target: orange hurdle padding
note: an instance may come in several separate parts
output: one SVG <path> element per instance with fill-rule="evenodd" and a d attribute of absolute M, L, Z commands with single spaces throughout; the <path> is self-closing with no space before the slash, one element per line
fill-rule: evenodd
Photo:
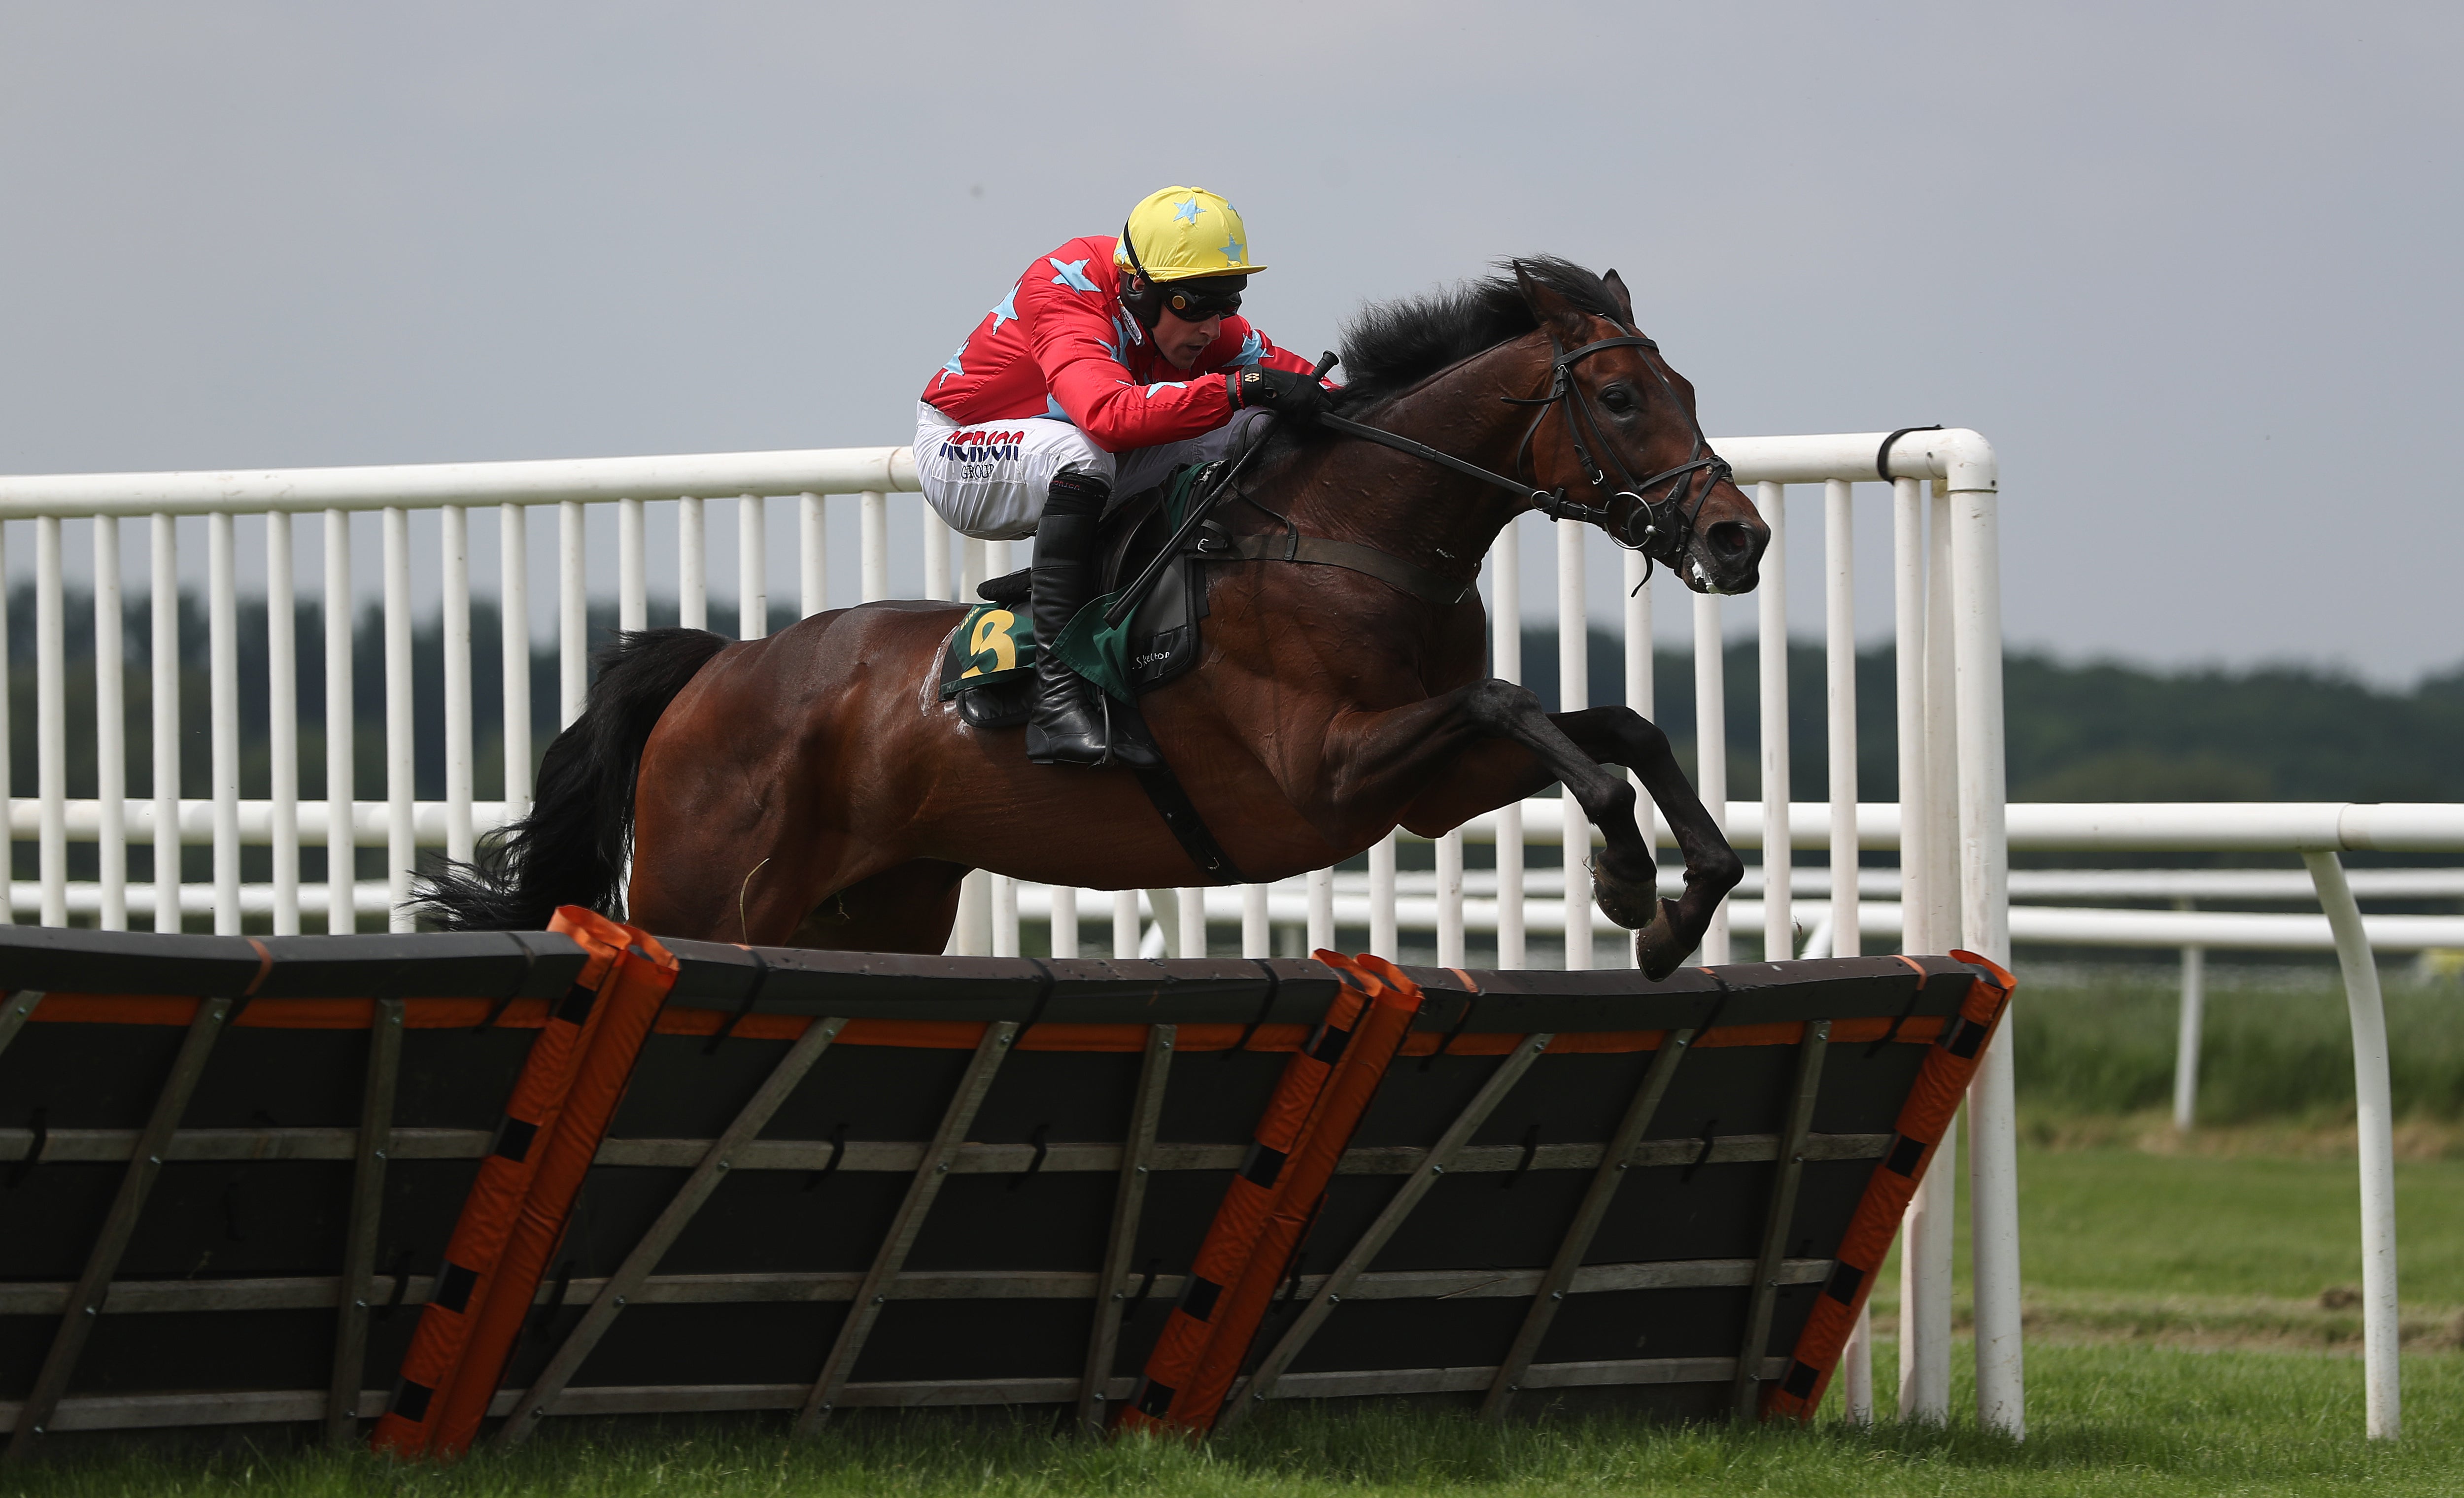
<path fill-rule="evenodd" d="M 1290 1158 L 1303 1143 L 1306 1127 L 1335 1065 L 1349 1047 L 1367 994 L 1349 982 L 1340 989 L 1316 1031 L 1292 1054 L 1254 1131 L 1252 1143 L 1193 1261 L 1182 1293 L 1171 1311 L 1130 1401 L 1122 1409 L 1118 1423 L 1124 1427 L 1160 1425 L 1198 1365 L 1214 1330 L 1223 1292 L 1240 1282 L 1256 1246 Z"/>
<path fill-rule="evenodd" d="M 1196 1372 L 1171 1410 L 1171 1422 L 1201 1431 L 1212 1427 L 1261 1328 L 1278 1288 L 1325 1200 L 1329 1183 L 1422 1002 L 1421 990 L 1391 963 L 1369 954 L 1350 960 L 1323 952 L 1318 956 L 1369 992 L 1366 1011 L 1325 1090 L 1303 1146 L 1291 1161 L 1246 1269 L 1232 1294 Z"/>
<path fill-rule="evenodd" d="M 1922 1179 L 2004 1014 L 2016 980 L 2011 973 L 1978 954 L 1954 950 L 1951 958 L 1991 970 L 1992 980 L 1974 979 L 1958 1013 L 1929 1049 L 1900 1115 L 1891 1143 L 1875 1169 L 1840 1244 L 1834 1267 L 1797 1340 L 1788 1371 L 1765 1390 L 1760 1414 L 1809 1421 L 1818 1407 L 1915 1190 Z"/>
<path fill-rule="evenodd" d="M 1120 1417 L 1119 1426 L 1202 1432 L 1212 1427 L 1289 1264 L 1324 1199 L 1329 1181 L 1421 1003 L 1420 990 L 1394 965 L 1369 955 L 1355 959 L 1321 950 L 1313 956 L 1338 970 L 1346 983 L 1334 1012 L 1350 1016 L 1353 1030 L 1327 1069 L 1260 1212 L 1248 1171 L 1235 1182 L 1208 1236 L 1207 1248 L 1237 1233 L 1237 1254 L 1225 1253 L 1208 1267 L 1231 1277 L 1207 1281 L 1202 1316 L 1183 1316 L 1177 1324 L 1181 1334 L 1168 1350 L 1160 1341 L 1138 1388 Z M 1200 1271 L 1194 1265 L 1191 1284 L 1197 1286 Z"/>
<path fill-rule="evenodd" d="M 547 1018 L 516 1083 L 495 1150 L 483 1160 L 447 1249 L 446 1261 L 407 1353 L 392 1399 L 371 1436 L 371 1448 L 404 1457 L 456 1455 L 475 1435 L 514 1341 L 648 1033 L 676 977 L 677 962 L 652 936 L 578 907 L 560 909 L 548 929 L 567 935 L 588 954 L 582 974 Z"/>

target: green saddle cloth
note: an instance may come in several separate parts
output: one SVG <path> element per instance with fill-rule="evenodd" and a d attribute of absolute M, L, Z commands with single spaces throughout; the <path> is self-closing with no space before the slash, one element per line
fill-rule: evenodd
<path fill-rule="evenodd" d="M 941 697 L 947 698 L 1035 670 L 1035 623 L 1023 608 L 1006 608 L 999 604 L 978 604 L 966 613 L 941 660 Z M 1156 622 L 1145 617 L 1155 594 L 1120 624 L 1104 624 L 1104 616 L 1122 591 L 1112 591 L 1080 609 L 1051 648 L 1067 667 L 1124 703 L 1138 698 L 1133 641 L 1154 641 Z M 1190 507 L 1190 493 L 1208 466 L 1197 466 L 1177 473 L 1162 492 L 1165 536 L 1180 529 L 1180 519 Z"/>

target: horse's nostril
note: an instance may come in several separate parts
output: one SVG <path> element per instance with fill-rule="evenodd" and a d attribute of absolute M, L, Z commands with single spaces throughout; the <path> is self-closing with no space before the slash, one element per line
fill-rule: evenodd
<path fill-rule="evenodd" d="M 1754 543 L 1750 528 L 1741 522 L 1727 521 L 1716 524 L 1709 528 L 1707 538 L 1716 550 L 1726 557 L 1732 559 L 1751 554 Z"/>

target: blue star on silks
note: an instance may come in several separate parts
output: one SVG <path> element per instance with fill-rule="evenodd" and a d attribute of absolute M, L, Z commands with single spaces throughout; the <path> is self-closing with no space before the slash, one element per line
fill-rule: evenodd
<path fill-rule="evenodd" d="M 1018 320 L 1018 315 L 1015 310 L 1016 287 L 987 314 L 993 319 L 992 332 L 997 335 L 1004 320 Z"/>
<path fill-rule="evenodd" d="M 1222 253 L 1226 255 L 1228 263 L 1237 264 L 1241 263 L 1243 253 L 1245 250 L 1245 243 L 1236 238 L 1230 238 L 1222 249 Z"/>
<path fill-rule="evenodd" d="M 1175 209 L 1177 221 L 1194 224 L 1198 215 L 1206 210 L 1197 200 L 1193 198 L 1177 205 Z"/>
<path fill-rule="evenodd" d="M 1047 257 L 1047 262 L 1058 274 L 1053 276 L 1053 283 L 1067 286 L 1073 290 L 1094 294 L 1098 289 L 1083 271 L 1089 260 L 1088 256 L 1069 262 L 1063 262 L 1053 257 Z"/>
<path fill-rule="evenodd" d="M 1151 400 L 1157 390 L 1164 388 L 1183 389 L 1187 387 L 1188 382 L 1156 382 L 1143 386 L 1145 396 Z"/>
<path fill-rule="evenodd" d="M 1263 360 L 1263 336 L 1253 329 L 1244 335 L 1241 348 L 1228 363 L 1228 366 L 1252 366 L 1260 364 Z"/>
<path fill-rule="evenodd" d="M 935 376 L 935 385 L 953 375 L 964 376 L 965 372 L 961 361 L 966 345 L 963 341 L 941 367 L 941 373 Z"/>
<path fill-rule="evenodd" d="M 1057 420 L 1074 426 L 1074 422 L 1054 396 L 1047 394 L 1047 406 L 1044 415 L 1047 418 Z"/>
<path fill-rule="evenodd" d="M 1121 345 L 1098 339 L 1099 344 L 1115 363 L 1126 366 L 1126 362 Z"/>

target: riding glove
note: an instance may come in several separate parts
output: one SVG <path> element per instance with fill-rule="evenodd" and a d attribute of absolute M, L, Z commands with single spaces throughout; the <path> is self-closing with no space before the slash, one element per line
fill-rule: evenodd
<path fill-rule="evenodd" d="M 1332 408 L 1330 393 L 1311 374 L 1265 366 L 1253 366 L 1225 372 L 1228 398 L 1236 409 L 1256 408 L 1270 410 L 1300 425 L 1309 425 Z"/>

